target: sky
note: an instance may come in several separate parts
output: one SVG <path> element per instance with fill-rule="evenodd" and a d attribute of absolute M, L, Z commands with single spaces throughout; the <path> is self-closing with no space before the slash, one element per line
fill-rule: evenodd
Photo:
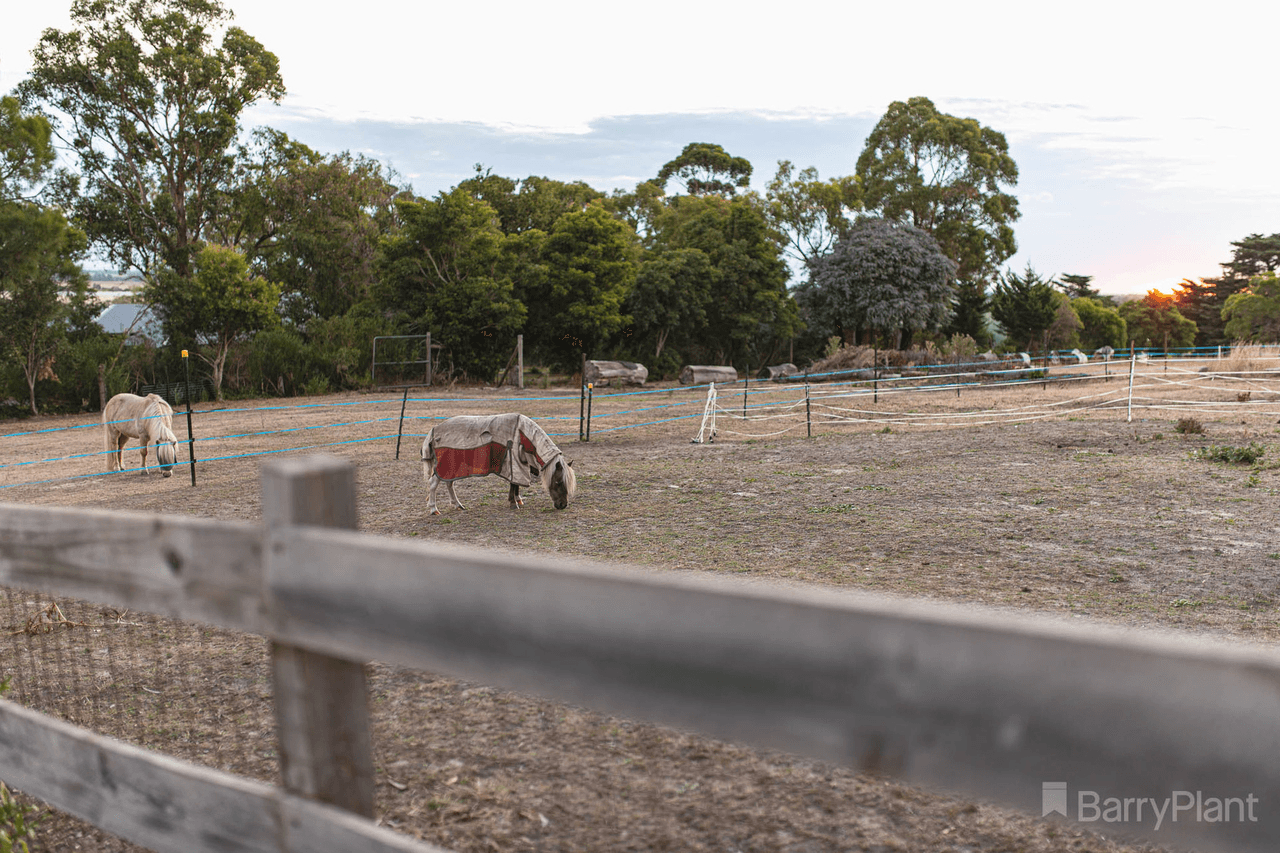
<path fill-rule="evenodd" d="M 781 159 L 817 168 L 823 178 L 852 174 L 867 135 L 890 103 L 923 94 L 945 113 L 972 118 L 1005 134 L 1019 170 L 1018 252 L 1006 264 L 1016 270 L 1090 275 L 1105 294 L 1137 293 L 1220 272 L 1235 239 L 1280 231 L 1280 174 L 1273 155 L 1280 128 L 1273 92 L 1280 5 L 1230 0 L 1177 10 L 1124 0 L 1067 4 L 921 0 L 911 5 L 798 1 L 776 4 L 689 0 L 623 4 L 554 0 L 471 4 L 366 0 L 359 3 L 228 0 L 237 24 L 278 56 L 288 93 L 280 104 L 256 104 L 244 117 L 245 126 L 272 126 L 321 151 L 362 153 L 387 163 L 421 196 L 432 196 L 468 177 L 477 162 L 508 178 L 535 175 L 586 182 L 608 193 L 653 176 L 689 142 L 714 142 L 754 164 L 753 187 L 762 191 Z M 45 28 L 68 29 L 70 0 L 7 5 L 0 33 L 0 93 L 8 93 L 30 66 L 29 52 Z"/>

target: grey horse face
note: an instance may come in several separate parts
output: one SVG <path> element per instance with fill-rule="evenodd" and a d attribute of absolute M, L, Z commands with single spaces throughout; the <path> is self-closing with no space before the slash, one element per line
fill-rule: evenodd
<path fill-rule="evenodd" d="M 559 510 L 567 508 L 569 501 L 569 492 L 565 476 L 565 467 L 563 462 L 557 462 L 550 481 L 549 491 L 554 507 Z"/>
<path fill-rule="evenodd" d="M 177 455 L 176 448 L 176 442 L 164 442 L 156 445 L 156 450 L 157 460 L 163 477 L 167 478 L 172 475 L 172 469 L 176 462 Z"/>

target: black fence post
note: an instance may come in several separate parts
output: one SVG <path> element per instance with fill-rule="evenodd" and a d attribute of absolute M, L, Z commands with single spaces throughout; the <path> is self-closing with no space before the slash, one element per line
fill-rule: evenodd
<path fill-rule="evenodd" d="M 395 457 L 398 461 L 403 431 L 403 425 L 404 415 L 407 403 L 408 388 L 405 387 L 402 402 L 402 406 L 400 414 Z"/>
<path fill-rule="evenodd" d="M 591 408 L 593 388 L 593 383 L 587 383 L 586 387 L 587 401 L 585 429 L 585 441 L 589 442 L 590 438 Z"/>
<path fill-rule="evenodd" d="M 807 436 L 812 438 L 811 425 L 811 409 L 810 392 L 808 378 L 808 371 L 806 367 L 804 378 L 805 386 L 806 418 Z"/>
<path fill-rule="evenodd" d="M 196 478 L 194 448 L 194 440 L 192 426 L 192 417 L 188 351 L 184 349 L 181 353 L 184 368 L 186 408 L 186 416 L 188 432 L 189 466 L 192 487 L 196 486 Z"/>

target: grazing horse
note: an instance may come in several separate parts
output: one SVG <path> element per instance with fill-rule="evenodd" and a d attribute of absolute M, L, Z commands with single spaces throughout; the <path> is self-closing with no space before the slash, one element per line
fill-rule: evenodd
<path fill-rule="evenodd" d="M 565 509 L 576 490 L 576 481 L 571 462 L 539 426 L 531 418 L 515 413 L 489 416 L 459 416 L 447 419 L 433 427 L 425 437 L 421 452 L 423 474 L 429 489 L 428 511 L 435 516 L 441 513 L 435 502 L 436 490 L 442 481 L 450 497 L 459 509 L 465 509 L 454 489 L 454 481 L 461 478 L 494 474 L 510 483 L 508 499 L 513 507 L 523 506 L 519 486 L 529 486 L 539 478 L 557 509 Z"/>
<path fill-rule="evenodd" d="M 129 393 L 122 393 L 111 397 L 103 411 L 106 450 L 109 458 L 108 471 L 123 471 L 122 450 L 129 438 L 137 439 L 141 442 L 142 474 L 148 473 L 146 465 L 149 445 L 154 444 L 157 462 L 163 477 L 170 477 L 177 457 L 177 439 L 172 430 L 172 408 L 161 397 L 153 393 L 143 397 Z"/>

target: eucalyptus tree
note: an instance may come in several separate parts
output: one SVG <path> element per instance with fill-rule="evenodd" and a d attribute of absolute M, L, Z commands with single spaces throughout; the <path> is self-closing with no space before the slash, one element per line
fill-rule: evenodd
<path fill-rule="evenodd" d="M 852 215 L 862 207 L 860 182 L 855 175 L 821 181 L 817 168 L 809 167 L 798 172 L 790 161 L 781 160 L 777 172 L 766 188 L 764 209 L 770 226 L 783 238 L 785 250 L 794 260 L 807 264 L 829 253 L 839 238 L 849 232 L 853 222 Z"/>
<path fill-rule="evenodd" d="M 689 143 L 677 157 L 662 166 L 655 179 L 655 183 L 665 189 L 671 179 L 675 178 L 690 196 L 707 195 L 733 196 L 737 190 L 748 187 L 753 168 L 748 159 L 731 155 L 720 145 L 712 143 Z"/>
<path fill-rule="evenodd" d="M 281 314 L 296 325 L 305 328 L 309 320 L 339 317 L 368 297 L 374 279 L 377 245 L 396 225 L 394 200 L 406 192 L 395 184 L 395 175 L 375 159 L 346 152 L 326 156 L 274 129 L 260 129 L 253 134 L 253 143 L 241 150 L 237 184 L 226 196 L 226 211 L 216 216 L 209 232 L 221 243 L 242 248 L 256 274 L 283 285 Z"/>
<path fill-rule="evenodd" d="M 32 200 L 40 187 L 40 183 L 54 164 L 56 153 L 51 141 L 52 130 L 48 119 L 43 116 L 23 112 L 16 97 L 4 96 L 0 101 L 0 201 Z"/>
<path fill-rule="evenodd" d="M 79 165 L 78 186 L 64 186 L 65 201 L 98 250 L 120 269 L 156 270 L 169 267 L 182 279 L 190 279 L 194 257 L 235 166 L 235 144 L 243 111 L 264 98 L 278 102 L 285 92 L 276 57 L 243 30 L 230 24 L 232 12 L 216 0 L 73 0 L 70 30 L 46 29 L 33 50 L 32 72 L 16 89 L 25 106 L 45 109 L 54 122 L 55 135 Z"/>
<path fill-rule="evenodd" d="M 957 296 L 962 308 L 956 315 L 956 320 L 971 326 L 980 322 L 988 288 L 996 278 L 1000 265 L 1017 251 L 1012 224 L 1019 217 L 1017 200 L 1008 190 L 1017 184 L 1018 170 L 1003 134 L 972 119 L 941 113 L 927 97 L 914 97 L 905 102 L 894 101 L 869 135 L 857 162 L 856 173 L 861 181 L 865 208 L 887 219 L 905 221 L 933 236 L 946 254 L 957 263 Z M 986 330 L 952 325 L 950 330 L 981 338 Z"/>

